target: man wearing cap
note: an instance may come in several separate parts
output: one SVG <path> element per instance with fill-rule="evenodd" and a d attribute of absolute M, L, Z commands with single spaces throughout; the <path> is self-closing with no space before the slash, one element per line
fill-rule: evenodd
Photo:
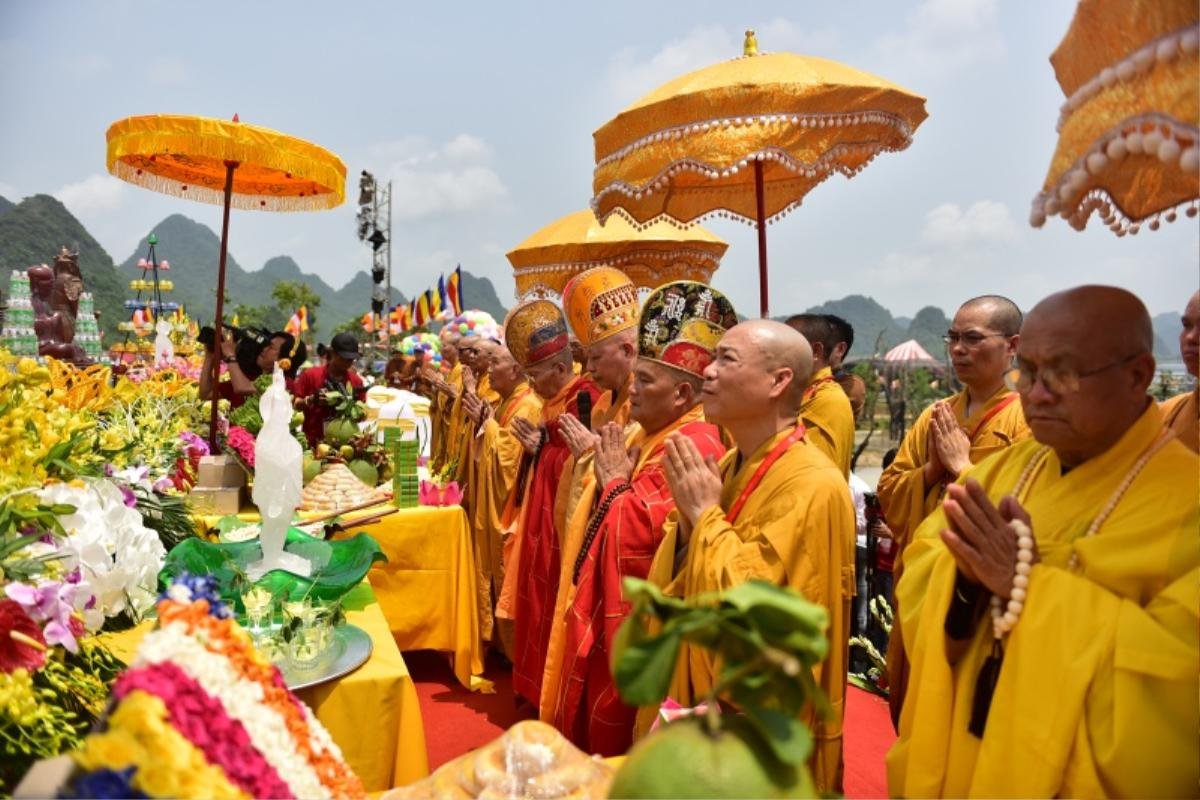
<path fill-rule="evenodd" d="M 512 425 L 516 419 L 522 419 L 534 426 L 540 423 L 543 401 L 529 384 L 521 367 L 507 348 L 497 342 L 490 342 L 489 385 L 499 394 L 500 401 L 494 409 L 474 395 L 464 396 L 468 416 L 480 419 L 478 436 L 473 453 L 473 482 L 466 488 L 471 496 L 471 522 L 475 548 L 481 637 L 486 641 L 500 639 L 507 654 L 512 654 L 512 623 L 505 624 L 496 632 L 494 622 L 494 604 L 501 591 L 504 576 L 502 558 L 503 512 L 509 497 L 515 490 L 518 471 L 525 451 Z"/>
<path fill-rule="evenodd" d="M 365 397 L 365 389 L 362 379 L 353 368 L 353 364 L 360 354 L 358 342 L 352 333 L 341 333 L 334 336 L 328 349 L 329 361 L 325 364 L 312 367 L 299 375 L 295 382 L 294 392 L 296 405 L 304 414 L 303 429 L 310 447 L 314 447 L 323 439 L 325 424 L 332 413 L 324 398 L 326 391 L 352 396 L 361 402 Z"/>
<path fill-rule="evenodd" d="M 559 594 L 563 601 L 552 636 L 543 691 L 541 715 L 586 752 L 609 756 L 624 754 L 631 742 L 636 709 L 621 702 L 609 668 L 613 636 L 630 608 L 621 596 L 624 577 L 645 578 L 663 536 L 663 524 L 675 506 L 661 465 L 666 437 L 676 433 L 694 442 L 702 457 L 718 459 L 726 452 L 718 428 L 704 420 L 700 399 L 703 372 L 721 335 L 738 322 L 734 308 L 722 294 L 697 282 L 681 281 L 661 286 L 646 299 L 637 328 L 638 357 L 630 394 L 633 425 L 624 431 L 615 422 L 604 425 L 594 437 L 593 477 L 568 524 L 567 540 L 579 539 L 577 557 L 565 560 Z"/>
<path fill-rule="evenodd" d="M 540 427 L 519 418 L 513 419 L 513 429 L 527 453 L 521 472 L 529 475 L 512 494 L 504 515 L 510 524 L 515 520 L 515 537 L 505 545 L 505 581 L 496 616 L 514 619 L 513 690 L 533 704 L 538 704 L 560 568 L 559 532 L 554 522 L 554 500 L 562 470 L 569 453 L 560 431 L 560 417 L 566 413 L 577 417 L 579 397 L 584 394 L 594 403 L 601 391 L 588 377 L 574 375 L 566 323 L 560 310 L 548 300 L 533 300 L 510 311 L 504 327 L 504 340 L 536 393 L 544 400 Z"/>
<path fill-rule="evenodd" d="M 665 475 L 677 507 L 678 528 L 669 525 L 651 571 L 651 581 L 672 578 L 665 591 L 672 596 L 689 597 L 759 579 L 796 590 L 828 611 L 829 656 L 813 668 L 814 677 L 830 706 L 828 715 L 810 706 L 804 717 L 815 739 L 809 763 L 816 786 L 823 792 L 840 792 L 842 781 L 842 729 L 847 669 L 850 600 L 854 593 L 854 511 L 846 480 L 837 466 L 806 438 L 798 413 L 812 374 L 812 351 L 803 336 L 782 322 L 754 319 L 733 327 L 720 339 L 713 362 L 704 371 L 703 403 L 706 419 L 725 428 L 737 445 L 719 462 L 703 455 L 691 440 L 677 433 L 667 437 L 663 459 Z M 717 678 L 717 664 L 705 650 L 685 647 L 671 687 L 671 696 L 687 706 L 709 692 Z"/>

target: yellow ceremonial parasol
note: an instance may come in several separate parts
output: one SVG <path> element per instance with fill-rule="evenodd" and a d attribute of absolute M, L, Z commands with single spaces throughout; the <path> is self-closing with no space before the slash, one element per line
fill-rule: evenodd
<path fill-rule="evenodd" d="M 217 342 L 221 341 L 230 207 L 280 211 L 329 209 L 344 201 L 346 167 L 336 155 L 314 144 L 262 127 L 241 123 L 235 115 L 232 121 L 181 115 L 149 115 L 126 118 L 111 125 L 107 132 L 107 168 L 111 174 L 139 186 L 224 207 L 214 321 Z M 210 421 L 210 447 L 216 449 L 217 405 L 215 392 Z M 213 386 L 217 385 L 220 362 L 214 359 Z"/>
<path fill-rule="evenodd" d="M 1200 196 L 1200 6 L 1193 0 L 1081 0 L 1066 35 L 1050 59 L 1065 97 L 1058 123 L 1059 139 L 1042 191 L 1034 198 L 1030 222 L 1040 228 L 1048 216 L 1060 215 L 1081 231 L 1094 211 L 1119 236 L 1137 233 L 1145 219 L 1155 231 L 1162 220 L 1175 221 L 1177 207 L 1190 203 L 1185 213 L 1194 218 Z"/>
<path fill-rule="evenodd" d="M 758 228 L 761 314 L 768 314 L 765 224 L 799 205 L 807 193 L 834 171 L 852 177 L 880 152 L 902 150 L 910 144 L 912 134 L 925 118 L 924 99 L 880 78 L 830 60 L 784 53 L 759 55 L 752 30 L 747 32 L 745 56 L 692 72 L 667 83 L 631 105 L 594 133 L 595 161 L 592 207 L 602 224 L 617 212 L 640 224 L 667 218 L 686 225 L 712 213 L 755 222 Z"/>
<path fill-rule="evenodd" d="M 536 232 L 506 255 L 513 267 L 518 300 L 559 295 L 570 278 L 585 270 L 600 266 L 610 266 L 622 270 L 639 288 L 652 289 L 674 280 L 692 280 L 709 283 L 728 244 L 700 226 L 684 230 L 662 221 L 638 230 L 623 219 L 615 218 L 602 227 L 589 209 L 564 216 Z"/>

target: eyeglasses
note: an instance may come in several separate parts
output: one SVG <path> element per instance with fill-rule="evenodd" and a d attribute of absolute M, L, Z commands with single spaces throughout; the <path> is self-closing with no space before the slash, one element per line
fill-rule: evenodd
<path fill-rule="evenodd" d="M 986 339 L 994 337 L 1004 337 L 1006 334 L 998 333 L 993 333 L 985 334 L 973 331 L 961 334 L 954 331 L 949 331 L 942 338 L 947 347 L 951 347 L 961 343 L 968 348 L 975 348 L 982 344 Z"/>
<path fill-rule="evenodd" d="M 1023 393 L 1028 392 L 1039 378 L 1045 390 L 1056 395 L 1072 394 L 1079 391 L 1081 380 L 1125 364 L 1143 354 L 1135 353 L 1121 359 L 1091 370 L 1081 372 L 1068 367 L 1048 367 L 1032 369 L 1019 364 L 1005 374 L 1005 385 L 1011 390 Z"/>

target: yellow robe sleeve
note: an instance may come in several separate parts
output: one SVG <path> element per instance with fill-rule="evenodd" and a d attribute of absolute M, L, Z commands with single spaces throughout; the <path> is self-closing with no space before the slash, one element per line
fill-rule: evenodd
<path fill-rule="evenodd" d="M 927 448 L 932 408 L 926 408 L 919 416 L 904 438 L 894 460 L 881 474 L 877 489 L 879 501 L 898 548 L 901 552 L 911 539 L 912 535 L 931 509 L 927 509 L 927 498 L 931 493 L 925 483 L 923 471 L 928 459 Z"/>
<path fill-rule="evenodd" d="M 829 380 L 822 383 L 814 383 L 811 396 L 806 396 L 798 415 L 806 428 L 806 438 L 830 459 L 848 479 L 854 449 L 855 431 L 854 414 L 849 399 L 839 385 L 832 381 L 830 369 L 826 367 L 813 376 L 814 381 Z"/>

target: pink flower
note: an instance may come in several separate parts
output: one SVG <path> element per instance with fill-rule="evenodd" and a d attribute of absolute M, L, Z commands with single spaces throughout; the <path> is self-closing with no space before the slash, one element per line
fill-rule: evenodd
<path fill-rule="evenodd" d="M 5 588 L 5 594 L 22 607 L 31 619 L 43 625 L 44 642 L 51 645 L 61 645 L 74 654 L 80 652 L 77 638 L 84 630 L 75 615 L 75 598 L 79 584 L 68 581 L 64 583 L 45 581 L 35 587 L 17 582 L 10 583 Z"/>

